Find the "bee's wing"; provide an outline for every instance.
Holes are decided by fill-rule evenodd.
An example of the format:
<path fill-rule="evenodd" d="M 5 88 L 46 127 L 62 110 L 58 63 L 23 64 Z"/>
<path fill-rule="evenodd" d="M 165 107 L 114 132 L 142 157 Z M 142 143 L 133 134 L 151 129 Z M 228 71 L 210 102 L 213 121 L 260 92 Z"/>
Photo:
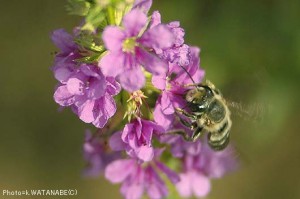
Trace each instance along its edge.
<path fill-rule="evenodd" d="M 255 122 L 259 122 L 263 121 L 270 108 L 268 105 L 261 103 L 255 103 L 248 105 L 242 104 L 241 102 L 237 102 L 226 100 L 226 104 L 230 109 L 233 114 L 238 116 L 246 120 L 254 121 Z"/>

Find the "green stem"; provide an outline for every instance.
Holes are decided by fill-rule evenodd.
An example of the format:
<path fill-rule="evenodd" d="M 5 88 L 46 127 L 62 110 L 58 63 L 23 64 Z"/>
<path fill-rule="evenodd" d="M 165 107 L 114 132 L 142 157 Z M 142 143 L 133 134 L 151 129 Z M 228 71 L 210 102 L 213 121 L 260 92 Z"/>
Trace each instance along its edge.
<path fill-rule="evenodd" d="M 115 16 L 115 8 L 114 8 L 111 6 L 110 5 L 107 9 L 108 24 L 109 23 L 111 25 L 116 25 Z"/>

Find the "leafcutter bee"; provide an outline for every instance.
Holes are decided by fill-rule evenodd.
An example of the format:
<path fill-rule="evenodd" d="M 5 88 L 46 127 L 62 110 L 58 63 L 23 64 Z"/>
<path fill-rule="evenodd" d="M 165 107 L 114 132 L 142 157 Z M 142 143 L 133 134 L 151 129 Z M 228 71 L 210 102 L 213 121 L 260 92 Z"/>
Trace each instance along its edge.
<path fill-rule="evenodd" d="M 228 145 L 229 141 L 230 131 L 232 124 L 230 116 L 230 111 L 220 91 L 210 82 L 206 81 L 205 83 L 193 84 L 193 88 L 187 91 L 185 98 L 187 105 L 187 110 L 182 109 L 178 108 L 176 110 L 190 119 L 189 122 L 181 118 L 180 121 L 186 126 L 190 128 L 193 132 L 192 136 L 188 138 L 185 136 L 187 140 L 193 141 L 197 140 L 203 132 L 208 132 L 208 142 L 211 148 L 215 150 L 222 150 Z"/>

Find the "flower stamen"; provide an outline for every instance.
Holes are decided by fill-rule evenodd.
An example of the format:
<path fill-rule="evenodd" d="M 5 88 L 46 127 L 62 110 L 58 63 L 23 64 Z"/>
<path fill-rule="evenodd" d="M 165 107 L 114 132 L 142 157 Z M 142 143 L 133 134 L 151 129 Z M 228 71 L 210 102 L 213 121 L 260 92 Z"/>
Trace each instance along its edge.
<path fill-rule="evenodd" d="M 126 39 L 125 39 L 122 44 L 122 51 L 125 52 L 133 54 L 135 53 L 136 39 L 136 37 L 131 37 Z"/>

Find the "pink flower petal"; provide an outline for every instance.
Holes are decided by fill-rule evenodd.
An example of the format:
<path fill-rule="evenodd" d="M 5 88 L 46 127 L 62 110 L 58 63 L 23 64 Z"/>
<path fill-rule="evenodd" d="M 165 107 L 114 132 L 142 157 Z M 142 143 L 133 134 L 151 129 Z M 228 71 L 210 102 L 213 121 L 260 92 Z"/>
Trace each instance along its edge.
<path fill-rule="evenodd" d="M 94 78 L 94 80 L 90 82 L 89 88 L 87 94 L 88 92 L 88 98 L 93 99 L 98 99 L 102 97 L 103 97 L 106 92 L 106 82 L 104 78 L 104 76 L 102 79 L 98 79 Z"/>
<path fill-rule="evenodd" d="M 142 36 L 139 40 L 140 43 L 145 46 L 148 47 L 155 49 L 166 49 L 172 47 L 172 46 L 174 43 L 174 36 L 170 29 L 167 26 L 160 24 L 152 28 L 147 30 Z"/>
<path fill-rule="evenodd" d="M 161 16 L 159 12 L 160 11 L 154 11 L 151 17 L 150 29 L 151 28 L 152 28 L 157 25 L 161 24 Z"/>
<path fill-rule="evenodd" d="M 164 182 L 158 175 L 156 172 L 152 167 L 148 167 L 147 172 L 148 176 L 149 180 L 148 178 L 147 192 L 150 198 L 153 199 L 165 198 L 168 194 L 168 191 L 166 186 Z"/>
<path fill-rule="evenodd" d="M 72 74 L 74 70 L 74 68 L 72 67 L 55 67 L 54 70 L 54 75 L 57 80 L 63 83 L 64 82 L 68 80 L 68 79 Z"/>
<path fill-rule="evenodd" d="M 130 147 L 131 148 L 135 151 L 139 148 L 138 140 L 136 136 L 135 132 L 130 132 L 130 134 L 128 136 L 128 144 Z"/>
<path fill-rule="evenodd" d="M 180 178 L 180 180 L 176 185 L 177 190 L 182 197 L 186 197 L 187 198 L 192 196 L 192 188 L 191 190 L 192 185 L 191 183 L 190 176 L 188 174 L 182 173 L 183 174 L 179 174 Z"/>
<path fill-rule="evenodd" d="M 156 55 L 148 52 L 142 49 L 138 48 L 137 47 L 136 54 L 136 55 L 140 64 L 148 71 L 154 75 L 165 75 L 168 69 L 168 65 L 165 61 L 161 59 Z"/>
<path fill-rule="evenodd" d="M 131 124 L 126 124 L 122 132 L 122 140 L 126 143 L 128 143 L 128 137 L 131 132 L 133 129 L 133 127 L 134 125 L 130 123 Z"/>
<path fill-rule="evenodd" d="M 63 53 L 67 53 L 70 52 L 76 48 L 76 45 L 73 40 L 73 37 L 63 29 L 59 29 L 57 30 L 56 30 L 52 33 L 51 38 L 53 42 Z"/>
<path fill-rule="evenodd" d="M 113 116 L 115 114 L 116 110 L 116 105 L 114 100 L 113 97 L 108 94 L 104 94 L 106 95 L 96 101 L 94 109 L 95 120 L 93 122 L 94 125 L 99 128 L 103 128 L 107 122 L 109 118 Z"/>
<path fill-rule="evenodd" d="M 103 106 L 105 111 L 105 116 L 106 114 L 109 118 L 111 117 L 115 114 L 116 110 L 116 104 L 113 97 L 108 94 L 107 93 L 104 97 L 104 104 L 101 106 Z"/>
<path fill-rule="evenodd" d="M 140 139 L 144 140 L 144 143 L 148 145 L 151 145 L 151 143 L 153 132 L 153 127 L 146 125 L 144 125 L 142 129 L 141 134 L 142 138 Z"/>
<path fill-rule="evenodd" d="M 142 196 L 144 191 L 144 187 L 142 183 L 138 183 L 134 184 L 123 184 L 122 189 L 121 187 L 122 193 L 125 197 L 125 199 L 141 199 Z"/>
<path fill-rule="evenodd" d="M 124 54 L 122 53 L 112 53 L 110 52 L 107 54 L 100 60 L 99 65 L 104 75 L 107 76 L 115 77 L 121 73 L 123 72 L 124 66 Z"/>
<path fill-rule="evenodd" d="M 192 77 L 195 82 L 201 82 L 203 79 L 205 75 L 205 71 L 203 69 L 199 68 L 198 69 L 194 74 Z M 194 82 L 189 82 L 192 83 Z"/>
<path fill-rule="evenodd" d="M 92 123 L 93 123 L 95 127 L 99 128 L 103 128 L 107 122 L 109 118 L 106 116 L 108 115 L 106 115 L 101 112 L 99 112 L 99 113 L 95 119 Z"/>
<path fill-rule="evenodd" d="M 160 103 L 157 103 L 154 110 L 154 119 L 157 124 L 161 126 L 166 130 L 168 130 L 171 126 L 174 120 L 174 115 L 172 114 L 168 115 L 164 114 L 162 110 L 161 105 Z"/>
<path fill-rule="evenodd" d="M 86 102 L 79 107 L 78 112 L 79 118 L 83 121 L 87 123 L 90 123 L 94 121 L 95 119 L 94 112 L 93 112 L 95 104 L 95 101 L 93 100 L 87 100 Z"/>
<path fill-rule="evenodd" d="M 137 8 L 141 10 L 146 14 L 148 13 L 149 9 L 150 9 L 152 4 L 152 0 L 135 0 L 135 2 L 132 9 L 137 9 Z"/>
<path fill-rule="evenodd" d="M 122 43 L 125 38 L 125 34 L 124 33 L 119 27 L 109 26 L 108 27 L 107 26 L 103 32 L 102 37 L 105 45 L 107 49 L 113 52 L 119 51 L 122 50 Z"/>
<path fill-rule="evenodd" d="M 167 79 L 166 81 L 166 76 L 164 75 L 158 76 L 157 74 L 155 77 L 155 74 L 152 78 L 152 84 L 157 88 L 161 90 L 164 90 L 166 87 Z"/>
<path fill-rule="evenodd" d="M 143 127 L 147 126 L 151 127 L 148 129 L 151 130 L 151 136 L 153 131 L 158 134 L 160 134 L 164 132 L 165 132 L 163 128 L 159 125 L 156 123 L 152 121 L 146 120 L 142 120 L 143 126 Z"/>
<path fill-rule="evenodd" d="M 113 95 L 113 96 L 118 94 L 121 90 L 121 86 L 120 85 L 113 77 L 106 77 L 107 83 L 106 91 L 111 95 Z"/>
<path fill-rule="evenodd" d="M 179 182 L 180 180 L 180 179 L 176 172 L 175 172 L 163 164 L 157 161 L 156 164 L 157 167 L 169 178 L 171 182 L 175 184 Z"/>
<path fill-rule="evenodd" d="M 229 146 L 225 149 L 221 151 L 217 152 L 213 151 L 207 144 L 205 146 L 203 143 L 203 150 L 204 150 L 203 154 L 204 154 L 201 161 L 204 166 L 205 164 L 204 170 L 205 174 L 209 176 L 211 178 L 220 178 L 226 174 L 227 173 L 236 170 L 238 167 L 238 163 L 235 157 L 235 153 L 232 147 L 233 146 Z"/>
<path fill-rule="evenodd" d="M 138 9 L 134 9 L 124 16 L 123 21 L 123 26 L 125 27 L 125 31 L 128 33 L 127 37 L 133 37 L 138 35 L 142 28 L 146 25 L 147 21 L 147 16 L 142 11 Z"/>
<path fill-rule="evenodd" d="M 210 191 L 210 182 L 209 178 L 201 174 L 194 172 L 192 172 L 191 176 L 190 174 L 191 180 L 191 184 L 193 191 L 195 195 L 195 196 L 199 197 L 203 197 L 207 195 Z"/>
<path fill-rule="evenodd" d="M 70 93 L 74 95 L 83 95 L 84 93 L 85 86 L 83 81 L 75 77 L 71 78 L 69 78 L 67 82 L 67 88 Z"/>
<path fill-rule="evenodd" d="M 121 138 L 121 136 L 122 132 L 120 131 L 119 131 L 115 133 L 110 137 L 109 141 L 109 145 L 112 150 L 117 151 L 121 151 L 125 149 L 125 144 Z"/>
<path fill-rule="evenodd" d="M 175 111 L 174 107 L 169 96 L 167 92 L 162 92 L 161 104 L 162 112 L 167 115 L 173 114 Z"/>
<path fill-rule="evenodd" d="M 98 67 L 94 65 L 91 65 L 83 64 L 80 66 L 80 70 L 84 75 L 98 78 L 99 79 L 103 79 L 104 77 L 102 73 L 100 71 L 99 67 Z"/>
<path fill-rule="evenodd" d="M 73 104 L 74 102 L 74 95 L 69 92 L 66 85 L 61 85 L 63 86 L 59 86 L 56 90 L 54 94 L 54 98 L 55 102 L 56 102 L 62 106 L 69 106 Z"/>
<path fill-rule="evenodd" d="M 106 167 L 105 172 L 105 178 L 109 180 L 110 182 L 114 183 L 118 183 L 122 182 L 130 175 L 134 168 L 133 165 L 134 164 L 133 160 L 115 160 Z"/>
<path fill-rule="evenodd" d="M 130 92 L 133 92 L 140 89 L 144 86 L 145 82 L 145 77 L 140 67 L 139 68 L 135 68 L 130 70 L 124 71 L 121 75 L 120 73 L 120 78 L 119 76 L 121 86 L 126 90 Z"/>
<path fill-rule="evenodd" d="M 153 148 L 146 145 L 142 146 L 138 149 L 137 154 L 138 158 L 142 160 L 148 162 L 146 161 L 150 161 L 152 160 L 154 156 L 154 152 Z"/>

